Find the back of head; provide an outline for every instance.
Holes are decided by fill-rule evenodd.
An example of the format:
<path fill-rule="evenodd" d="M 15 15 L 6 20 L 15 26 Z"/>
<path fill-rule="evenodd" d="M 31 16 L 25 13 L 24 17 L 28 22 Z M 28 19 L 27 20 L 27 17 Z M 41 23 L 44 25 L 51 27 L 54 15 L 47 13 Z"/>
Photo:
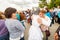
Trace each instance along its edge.
<path fill-rule="evenodd" d="M 40 8 L 36 8 L 36 11 L 33 12 L 33 14 L 38 15 L 40 11 Z"/>
<path fill-rule="evenodd" d="M 25 12 L 20 12 L 20 16 L 21 20 L 25 20 L 26 18 L 25 14 L 23 13 Z"/>
<path fill-rule="evenodd" d="M 0 11 L 0 19 L 5 19 L 5 15 L 3 14 L 4 13 Z"/>
<path fill-rule="evenodd" d="M 6 8 L 6 9 L 4 13 L 6 17 L 7 18 L 11 18 L 12 14 L 16 12 L 17 10 L 15 8 L 10 7 Z"/>
<path fill-rule="evenodd" d="M 43 8 L 41 8 L 40 11 L 41 13 L 45 13 L 47 11 Z"/>

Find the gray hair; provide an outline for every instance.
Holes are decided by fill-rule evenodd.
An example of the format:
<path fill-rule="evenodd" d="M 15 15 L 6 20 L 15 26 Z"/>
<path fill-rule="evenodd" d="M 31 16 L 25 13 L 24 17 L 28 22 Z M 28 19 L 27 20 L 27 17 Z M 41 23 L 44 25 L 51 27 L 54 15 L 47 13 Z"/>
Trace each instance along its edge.
<path fill-rule="evenodd" d="M 36 8 L 36 11 L 33 11 L 33 14 L 38 15 L 40 11 L 40 8 Z"/>

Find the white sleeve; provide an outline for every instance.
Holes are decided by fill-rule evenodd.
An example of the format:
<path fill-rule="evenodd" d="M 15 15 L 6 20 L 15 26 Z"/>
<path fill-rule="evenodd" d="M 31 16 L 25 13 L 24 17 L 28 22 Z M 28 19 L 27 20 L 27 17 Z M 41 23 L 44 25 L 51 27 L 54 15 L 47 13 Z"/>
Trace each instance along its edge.
<path fill-rule="evenodd" d="M 42 21 L 42 25 L 43 23 L 44 25 L 49 27 L 51 23 L 51 22 L 50 18 L 47 17 L 48 20 L 43 19 Z"/>

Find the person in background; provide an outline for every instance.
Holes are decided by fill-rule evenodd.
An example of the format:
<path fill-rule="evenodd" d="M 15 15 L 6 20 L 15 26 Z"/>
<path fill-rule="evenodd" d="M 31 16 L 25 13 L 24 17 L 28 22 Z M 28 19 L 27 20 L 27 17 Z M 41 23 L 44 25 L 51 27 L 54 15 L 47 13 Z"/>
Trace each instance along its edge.
<path fill-rule="evenodd" d="M 31 10 L 27 9 L 24 13 L 25 13 L 26 19 L 28 23 L 31 23 Z"/>
<path fill-rule="evenodd" d="M 9 33 L 7 28 L 5 24 L 5 15 L 4 17 L 3 12 L 0 12 L 0 40 L 9 40 Z"/>
<path fill-rule="evenodd" d="M 60 40 L 60 10 L 57 14 L 58 18 L 58 22 L 59 26 L 56 31 L 54 35 L 54 40 Z"/>
<path fill-rule="evenodd" d="M 52 19 L 52 24 L 54 24 L 55 14 L 55 12 L 53 12 L 53 9 L 50 9 L 50 11 Z"/>
<path fill-rule="evenodd" d="M 23 11 L 22 11 L 18 14 L 20 14 L 20 18 L 21 20 L 19 21 L 26 20 L 26 17 Z"/>
<path fill-rule="evenodd" d="M 42 40 L 48 40 L 48 38 L 50 35 L 50 33 L 49 28 L 51 23 L 51 19 L 47 16 L 45 15 L 46 11 L 46 10 L 42 8 L 41 10 L 40 8 L 40 12 L 39 15 L 42 20 L 41 28 L 44 34 L 45 31 L 45 33 L 44 37 L 46 34 L 46 38 Z M 40 21 L 40 20 L 39 19 L 39 21 Z"/>
<path fill-rule="evenodd" d="M 54 40 L 60 40 L 60 10 L 57 15 L 58 17 L 58 22 L 59 26 L 54 35 Z"/>
<path fill-rule="evenodd" d="M 21 21 L 20 20 L 20 14 L 18 13 L 16 14 L 17 20 Z"/>
<path fill-rule="evenodd" d="M 47 16 L 52 20 L 52 17 L 50 12 L 48 8 L 45 8 L 46 12 L 45 15 Z M 52 27 L 52 22 L 51 23 L 50 27 L 51 25 Z"/>
<path fill-rule="evenodd" d="M 25 27 L 24 21 L 25 22 L 26 21 L 26 17 L 23 11 L 22 11 L 18 14 L 20 14 L 20 20 L 24 27 Z"/>
<path fill-rule="evenodd" d="M 55 22 L 58 23 L 58 14 L 60 10 L 60 6 L 56 6 L 58 7 L 54 9 L 55 15 Z"/>
<path fill-rule="evenodd" d="M 9 7 L 7 8 L 6 9 L 4 13 L 6 17 L 6 19 L 5 23 L 9 32 L 10 37 L 9 40 L 19 40 L 25 35 L 23 34 L 25 29 L 23 25 L 22 25 L 20 21 L 18 21 L 16 16 L 17 10 L 14 8 Z"/>
<path fill-rule="evenodd" d="M 58 17 L 58 23 L 60 26 L 60 10 L 57 15 Z"/>
<path fill-rule="evenodd" d="M 43 40 L 43 36 L 42 32 L 40 28 L 40 25 L 37 20 L 38 20 L 39 16 L 38 15 L 34 15 L 34 13 L 31 18 L 32 20 L 32 24 L 29 30 L 28 34 L 29 36 L 28 35 L 28 40 Z M 38 14 L 39 14 L 39 13 L 38 12 Z"/>
<path fill-rule="evenodd" d="M 60 40 L 60 26 L 59 26 L 56 31 L 54 35 L 54 40 Z"/>
<path fill-rule="evenodd" d="M 16 15 L 18 21 L 19 20 L 21 22 L 24 27 L 26 26 L 24 24 L 25 20 L 25 15 L 23 14 L 24 13 L 19 11 Z M 24 40 L 24 35 L 23 37 L 19 40 Z M 21 13 L 22 13 L 22 14 L 21 15 Z"/>
<path fill-rule="evenodd" d="M 50 13 L 48 8 L 46 8 L 47 12 L 44 14 L 47 16 L 51 19 L 52 17 L 51 18 L 51 13 Z"/>
<path fill-rule="evenodd" d="M 39 15 L 35 15 L 33 14 L 31 18 L 32 18 L 32 24 L 29 30 L 29 35 L 28 40 L 43 40 L 43 35 L 42 31 L 44 31 L 48 30 L 49 25 L 50 27 L 51 19 L 50 21 L 49 17 L 45 16 L 45 10 L 43 9 L 41 9 L 39 13 L 37 14 Z M 45 26 L 42 26 L 43 25 Z"/>

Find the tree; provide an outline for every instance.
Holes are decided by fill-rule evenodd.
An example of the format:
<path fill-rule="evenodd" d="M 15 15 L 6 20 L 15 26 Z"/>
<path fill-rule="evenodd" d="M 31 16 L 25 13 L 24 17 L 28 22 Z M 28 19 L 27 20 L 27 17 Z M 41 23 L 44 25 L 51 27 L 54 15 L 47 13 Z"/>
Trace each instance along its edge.
<path fill-rule="evenodd" d="M 60 5 L 60 0 L 51 0 L 50 4 L 48 5 L 46 1 L 47 0 L 39 0 L 43 2 L 39 4 L 39 7 L 49 6 L 47 7 L 50 8 L 56 7 Z"/>
<path fill-rule="evenodd" d="M 56 0 L 55 2 L 56 6 L 60 5 L 60 0 Z"/>
<path fill-rule="evenodd" d="M 54 1 L 55 3 L 55 0 L 51 0 L 50 5 L 49 3 L 48 8 L 53 8 L 55 5 Z"/>
<path fill-rule="evenodd" d="M 47 4 L 46 0 L 39 0 L 43 2 L 41 3 L 39 3 L 39 7 L 43 7 L 48 5 Z"/>
<path fill-rule="evenodd" d="M 51 0 L 49 7 L 50 8 L 56 7 L 60 5 L 60 0 Z"/>

